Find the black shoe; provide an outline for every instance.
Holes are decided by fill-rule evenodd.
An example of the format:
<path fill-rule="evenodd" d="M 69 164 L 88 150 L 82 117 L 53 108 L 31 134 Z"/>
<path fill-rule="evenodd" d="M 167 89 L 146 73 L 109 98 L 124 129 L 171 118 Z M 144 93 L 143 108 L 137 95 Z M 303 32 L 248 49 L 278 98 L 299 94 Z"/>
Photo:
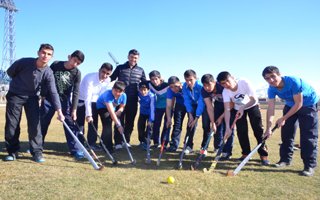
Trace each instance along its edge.
<path fill-rule="evenodd" d="M 248 155 L 243 154 L 238 160 L 242 162 Z M 251 160 L 251 159 L 252 158 L 248 159 Z"/>
<path fill-rule="evenodd" d="M 227 153 L 225 153 L 225 152 L 221 154 L 220 161 L 224 161 L 232 159 L 231 158 L 231 154 Z"/>
<path fill-rule="evenodd" d="M 260 156 L 261 160 L 261 164 L 264 166 L 268 166 L 270 163 L 268 159 L 268 156 Z"/>
<path fill-rule="evenodd" d="M 276 168 L 283 168 L 287 166 L 288 166 L 292 165 L 288 162 L 284 162 L 280 161 L 274 165 Z"/>
<path fill-rule="evenodd" d="M 38 163 L 42 163 L 45 162 L 45 158 L 44 160 L 43 156 L 41 152 L 38 152 L 33 155 L 33 160 Z"/>
<path fill-rule="evenodd" d="M 169 152 L 173 152 L 177 151 L 177 148 L 174 146 L 169 146 L 171 147 L 167 148 L 168 153 Z"/>
<path fill-rule="evenodd" d="M 301 175 L 310 177 L 314 175 L 314 168 L 309 167 L 305 167 L 301 174 Z"/>

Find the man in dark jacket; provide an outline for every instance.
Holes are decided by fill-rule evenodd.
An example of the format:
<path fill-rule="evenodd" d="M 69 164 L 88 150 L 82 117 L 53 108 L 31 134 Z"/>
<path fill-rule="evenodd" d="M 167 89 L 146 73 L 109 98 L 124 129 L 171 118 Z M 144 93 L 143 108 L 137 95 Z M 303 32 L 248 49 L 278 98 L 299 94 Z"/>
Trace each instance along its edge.
<path fill-rule="evenodd" d="M 64 116 L 62 113 L 58 94 L 55 85 L 54 77 L 52 71 L 47 65 L 51 58 L 52 58 L 54 49 L 50 44 L 42 44 L 39 49 L 38 54 L 38 58 L 23 58 L 16 61 L 8 68 L 7 73 L 11 79 L 9 91 L 6 96 L 7 100 L 6 111 L 5 138 L 6 146 L 8 154 L 4 159 L 6 161 L 13 161 L 17 158 L 17 154 L 20 148 L 20 143 L 19 139 L 20 133 L 20 129 L 19 127 L 23 106 L 25 111 L 27 120 L 30 149 L 30 151 L 35 162 L 44 162 L 44 159 L 42 155 L 43 147 L 42 136 L 40 126 L 40 116 L 39 101 L 40 91 L 45 84 L 48 91 L 52 98 L 54 107 L 57 112 L 59 121 L 64 121 Z"/>
<path fill-rule="evenodd" d="M 134 122 L 137 111 L 138 103 L 138 86 L 139 82 L 146 80 L 145 73 L 143 69 L 136 64 L 139 58 L 139 52 L 135 49 L 131 49 L 128 54 L 128 61 L 122 65 L 118 65 L 115 70 L 111 76 L 111 81 L 115 80 L 122 81 L 126 84 L 125 92 L 127 96 L 127 103 L 125 107 L 124 112 L 122 113 L 120 121 L 124 126 L 124 132 L 126 139 L 129 144 L 130 140 L 130 137 L 134 127 Z M 117 129 L 115 127 L 115 133 L 114 137 L 115 141 L 115 149 L 121 149 L 122 138 Z"/>

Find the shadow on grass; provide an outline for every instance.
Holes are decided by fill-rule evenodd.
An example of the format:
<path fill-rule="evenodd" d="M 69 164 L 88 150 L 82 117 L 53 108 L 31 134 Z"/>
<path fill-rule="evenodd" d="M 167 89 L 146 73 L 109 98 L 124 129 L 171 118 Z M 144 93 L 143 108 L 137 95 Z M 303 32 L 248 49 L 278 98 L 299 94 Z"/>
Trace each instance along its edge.
<path fill-rule="evenodd" d="M 133 145 L 130 149 L 133 157 L 136 161 L 135 165 L 131 164 L 127 151 L 124 148 L 113 153 L 113 157 L 118 161 L 118 165 L 114 165 L 104 151 L 97 151 L 95 152 L 101 162 L 105 168 L 136 168 L 146 170 L 178 170 L 191 171 L 191 165 L 194 164 L 198 154 L 185 155 L 183 159 L 182 167 L 180 170 L 178 167 L 181 150 L 180 148 L 177 152 L 163 152 L 162 158 L 159 166 L 156 165 L 160 151 L 159 149 L 151 149 L 151 163 L 146 165 L 146 151 L 142 150 L 139 146 Z M 49 142 L 45 142 L 44 147 L 44 155 L 48 155 L 59 156 L 57 157 L 50 157 L 50 159 L 60 160 L 64 162 L 76 162 L 85 165 L 91 164 L 85 159 L 78 160 L 70 159 L 67 143 Z M 255 160 L 251 160 L 243 167 L 242 172 L 248 171 L 261 172 L 275 172 L 282 173 L 284 172 L 297 174 L 301 171 L 293 170 L 287 168 L 283 169 L 279 169 L 271 166 L 261 166 L 260 160 L 256 159 Z M 227 170 L 234 170 L 240 162 L 236 159 L 231 159 L 227 161 L 219 161 L 213 171 L 215 173 L 225 174 Z M 31 155 L 26 152 L 29 148 L 29 142 L 21 142 L 20 147 L 21 157 L 20 155 L 19 160 L 27 162 L 31 159 Z M 209 168 L 213 159 L 213 155 L 211 153 L 203 159 L 198 167 L 194 172 L 201 172 L 205 168 Z M 6 152 L 4 142 L 0 142 L 0 146 L 3 152 Z M 0 159 L 3 160 L 6 154 L 0 154 Z M 68 167 L 73 168 L 72 166 L 56 166 L 59 167 Z M 45 163 L 49 166 L 51 164 Z"/>

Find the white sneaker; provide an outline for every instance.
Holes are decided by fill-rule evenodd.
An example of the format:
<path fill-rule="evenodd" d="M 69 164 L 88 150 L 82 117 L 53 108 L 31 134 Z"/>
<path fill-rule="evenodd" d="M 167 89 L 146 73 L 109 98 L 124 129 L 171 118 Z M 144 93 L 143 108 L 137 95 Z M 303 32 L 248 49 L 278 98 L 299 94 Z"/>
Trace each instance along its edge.
<path fill-rule="evenodd" d="M 131 145 L 128 143 L 126 143 L 129 148 L 131 148 Z M 125 147 L 125 143 L 123 141 L 122 146 Z"/>
<path fill-rule="evenodd" d="M 184 152 L 184 154 L 188 155 L 189 154 L 193 152 L 193 150 L 188 146 L 187 146 Z"/>
<path fill-rule="evenodd" d="M 115 144 L 115 149 L 117 150 L 122 149 L 122 145 L 121 144 L 117 144 L 116 146 Z"/>

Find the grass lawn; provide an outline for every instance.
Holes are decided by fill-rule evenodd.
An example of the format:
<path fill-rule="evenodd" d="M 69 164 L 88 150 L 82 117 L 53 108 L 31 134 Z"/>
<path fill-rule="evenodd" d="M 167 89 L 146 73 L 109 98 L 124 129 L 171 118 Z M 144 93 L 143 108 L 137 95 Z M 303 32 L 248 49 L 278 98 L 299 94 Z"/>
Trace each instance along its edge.
<path fill-rule="evenodd" d="M 114 167 L 103 152 L 97 152 L 100 159 L 104 162 L 105 168 L 101 171 L 94 170 L 88 161 L 76 161 L 69 155 L 61 123 L 54 119 L 51 123 L 45 146 L 44 154 L 46 161 L 42 165 L 31 161 L 31 155 L 24 152 L 28 149 L 26 120 L 24 115 L 21 124 L 21 149 L 23 157 L 14 162 L 5 162 L 1 160 L 6 156 L 4 140 L 5 108 L 0 106 L 0 127 L 2 127 L 0 145 L 1 149 L 0 156 L 0 199 L 320 199 L 320 169 L 316 170 L 315 177 L 305 177 L 298 175 L 303 168 L 302 161 L 300 157 L 300 151 L 295 151 L 293 162 L 291 166 L 283 169 L 278 169 L 271 166 L 265 167 L 260 165 L 258 153 L 252 158 L 236 177 L 226 177 L 226 170 L 235 169 L 239 162 L 235 160 L 240 156 L 241 152 L 237 137 L 235 139 L 233 154 L 233 159 L 227 162 L 220 162 L 213 173 L 207 174 L 203 173 L 202 168 L 210 166 L 213 148 L 211 142 L 208 155 L 199 166 L 199 171 L 190 171 L 190 165 L 194 162 L 196 155 L 185 156 L 182 170 L 176 170 L 181 150 L 175 153 L 164 153 L 160 167 L 155 166 L 159 150 L 152 151 L 152 164 L 147 166 L 144 162 L 146 152 L 141 150 L 138 146 L 136 126 L 132 136 L 132 153 L 137 162 L 136 166 L 132 166 L 124 149 L 116 153 L 115 157 L 121 162 Z M 276 130 L 274 136 L 267 141 L 271 163 L 276 163 L 279 159 L 280 130 Z M 201 124 L 199 124 L 195 139 L 195 149 L 199 149 L 202 136 Z M 173 176 L 176 180 L 174 184 L 166 184 L 167 176 Z M 250 136 L 252 149 L 256 144 L 251 131 Z M 278 110 L 276 115 L 280 116 L 282 111 Z M 297 134 L 296 143 L 299 139 L 299 134 Z M 265 111 L 261 110 L 264 118 Z M 184 128 L 183 137 L 185 133 Z"/>

